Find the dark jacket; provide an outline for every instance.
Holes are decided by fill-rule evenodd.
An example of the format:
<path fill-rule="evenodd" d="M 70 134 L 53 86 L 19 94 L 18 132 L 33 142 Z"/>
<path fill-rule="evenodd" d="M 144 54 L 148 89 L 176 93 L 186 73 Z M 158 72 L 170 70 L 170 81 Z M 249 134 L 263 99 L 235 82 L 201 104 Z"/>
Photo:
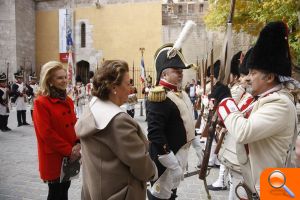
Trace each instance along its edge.
<path fill-rule="evenodd" d="M 147 101 L 147 110 L 148 132 L 148 138 L 150 142 L 149 152 L 151 157 L 156 164 L 158 171 L 159 176 L 163 173 L 165 169 L 158 160 L 158 155 L 162 155 L 168 153 L 166 152 L 173 151 L 175 155 L 179 149 L 185 144 L 187 143 L 186 132 L 179 110 L 174 102 L 167 98 L 161 102 L 155 102 Z"/>

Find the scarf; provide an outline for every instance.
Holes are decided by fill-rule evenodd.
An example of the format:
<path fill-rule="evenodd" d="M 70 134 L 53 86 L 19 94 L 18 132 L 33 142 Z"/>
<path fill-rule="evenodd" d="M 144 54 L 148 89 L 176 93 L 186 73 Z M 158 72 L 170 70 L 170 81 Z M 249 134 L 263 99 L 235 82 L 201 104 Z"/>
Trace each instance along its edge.
<path fill-rule="evenodd" d="M 66 92 L 66 90 L 62 90 L 57 88 L 53 86 L 51 87 L 50 88 L 50 97 L 53 98 L 57 98 L 61 100 L 65 100 L 67 95 Z"/>

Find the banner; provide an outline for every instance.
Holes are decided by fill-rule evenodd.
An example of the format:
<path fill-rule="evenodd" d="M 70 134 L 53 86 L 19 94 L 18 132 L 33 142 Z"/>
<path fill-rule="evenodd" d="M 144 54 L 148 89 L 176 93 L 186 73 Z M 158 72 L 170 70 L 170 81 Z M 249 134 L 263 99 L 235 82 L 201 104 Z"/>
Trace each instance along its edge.
<path fill-rule="evenodd" d="M 65 63 L 68 62 L 68 58 L 69 50 L 73 45 L 73 20 L 73 11 L 70 9 L 59 9 L 59 47 L 60 61 Z"/>
<path fill-rule="evenodd" d="M 141 82 L 144 83 L 145 81 L 145 69 L 144 60 L 142 56 L 141 60 L 140 69 L 140 74 Z"/>

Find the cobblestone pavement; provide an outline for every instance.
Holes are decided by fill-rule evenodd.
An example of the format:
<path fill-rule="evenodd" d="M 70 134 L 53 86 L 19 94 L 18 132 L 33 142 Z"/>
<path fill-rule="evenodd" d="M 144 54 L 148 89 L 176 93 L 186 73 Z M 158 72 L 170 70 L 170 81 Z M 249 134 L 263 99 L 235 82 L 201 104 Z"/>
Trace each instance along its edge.
<path fill-rule="evenodd" d="M 16 116 L 15 110 L 13 109 L 9 118 L 9 127 L 13 130 L 10 132 L 0 132 L 0 200 L 45 200 L 47 196 L 48 187 L 40 180 L 38 170 L 37 149 L 35 133 L 32 125 L 26 126 L 17 127 Z M 180 185 L 178 189 L 178 200 L 196 200 L 207 199 L 203 184 L 203 182 L 195 175 L 184 180 Z M 69 192 L 69 200 L 79 200 L 82 181 L 80 175 L 79 179 L 73 180 Z M 147 125 L 145 121 L 145 116 L 140 116 L 140 104 L 136 106 L 136 111 L 135 118 L 143 128 L 146 134 Z M 189 171 L 194 171 L 197 162 L 197 158 L 194 150 L 191 147 L 189 155 Z M 211 192 L 212 200 L 222 200 L 227 199 L 228 191 L 223 191 L 219 192 Z M 212 183 L 218 177 L 218 169 L 213 168 L 207 180 L 208 184 Z M 27 121 L 32 124 L 29 109 L 27 111 Z"/>

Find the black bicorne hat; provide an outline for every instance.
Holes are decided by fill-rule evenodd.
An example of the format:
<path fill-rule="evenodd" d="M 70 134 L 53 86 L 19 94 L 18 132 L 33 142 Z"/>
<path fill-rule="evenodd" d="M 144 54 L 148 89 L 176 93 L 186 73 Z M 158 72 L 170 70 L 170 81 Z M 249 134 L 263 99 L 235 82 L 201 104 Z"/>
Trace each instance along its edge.
<path fill-rule="evenodd" d="M 191 64 L 187 64 L 185 60 L 181 51 L 177 51 L 175 56 L 171 57 L 168 57 L 168 51 L 172 49 L 173 45 L 174 44 L 169 43 L 164 45 L 157 50 L 154 56 L 154 59 L 157 76 L 156 77 L 156 85 L 158 85 L 160 78 L 161 74 L 164 69 L 171 68 L 187 69 L 191 67 L 193 65 Z"/>
<path fill-rule="evenodd" d="M 281 21 L 271 22 L 266 25 L 262 30 L 256 43 L 251 53 L 247 62 L 247 67 L 250 69 L 255 69 L 262 70 L 284 76 L 291 76 L 291 62 L 289 50 L 288 39 L 288 29 L 285 23 Z"/>
<path fill-rule="evenodd" d="M 32 72 L 30 76 L 32 77 L 30 78 L 36 80 L 37 78 L 36 73 L 34 72 L 33 73 Z"/>
<path fill-rule="evenodd" d="M 7 77 L 5 73 L 1 73 L 3 74 L 0 74 L 0 82 L 5 82 L 7 79 Z"/>
<path fill-rule="evenodd" d="M 80 75 L 77 75 L 75 79 L 77 83 L 78 82 L 82 82 L 82 79 Z"/>
<path fill-rule="evenodd" d="M 89 79 L 93 78 L 94 76 L 94 72 L 93 71 L 89 71 Z"/>
<path fill-rule="evenodd" d="M 218 60 L 214 63 L 213 67 L 214 65 L 214 76 L 217 80 L 218 79 L 220 68 L 220 64 L 221 64 L 220 60 Z M 210 67 L 212 66 L 209 66 L 207 70 L 207 75 L 209 78 L 210 74 Z"/>
<path fill-rule="evenodd" d="M 14 73 L 15 78 L 25 78 L 23 76 L 23 72 L 21 71 L 17 71 L 19 72 Z"/>
<path fill-rule="evenodd" d="M 249 69 L 247 67 L 247 62 L 249 58 L 249 56 L 253 48 L 252 46 L 246 53 L 241 64 L 240 65 L 239 70 L 240 74 L 248 75 L 249 73 Z"/>
<path fill-rule="evenodd" d="M 239 67 L 240 63 L 240 59 L 242 52 L 243 51 L 240 51 L 232 57 L 231 62 L 231 67 L 230 74 L 231 72 L 234 76 L 238 76 L 238 77 L 240 76 Z"/>

